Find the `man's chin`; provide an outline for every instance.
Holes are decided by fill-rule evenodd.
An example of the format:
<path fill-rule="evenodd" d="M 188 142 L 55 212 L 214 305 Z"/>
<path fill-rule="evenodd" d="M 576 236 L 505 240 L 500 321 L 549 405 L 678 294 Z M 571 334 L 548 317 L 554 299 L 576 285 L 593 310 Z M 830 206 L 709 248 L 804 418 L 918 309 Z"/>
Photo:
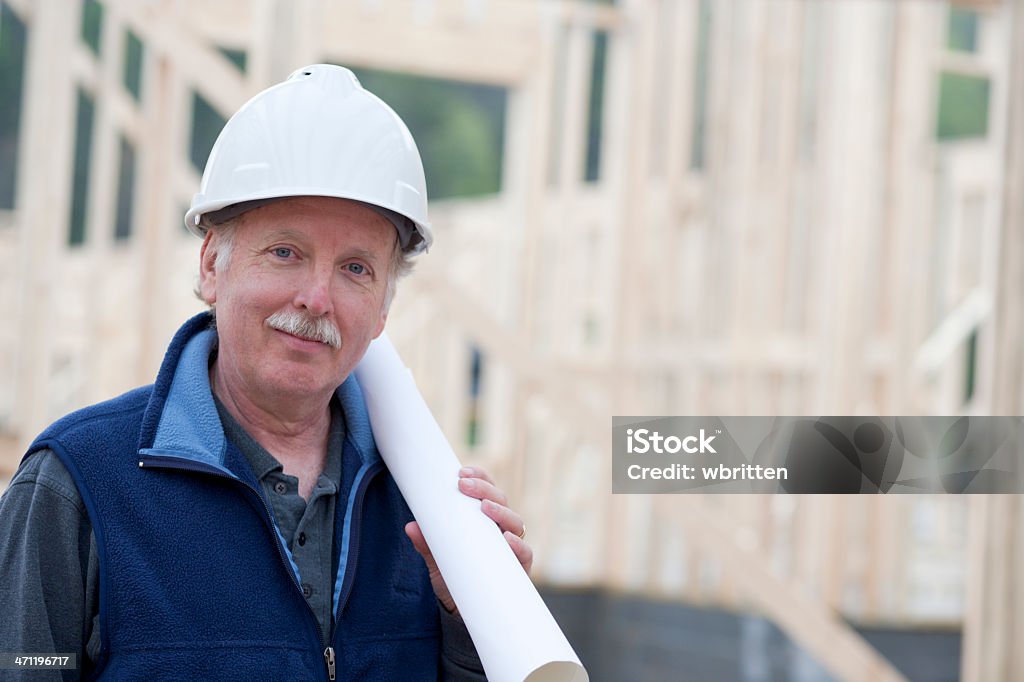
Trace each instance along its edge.
<path fill-rule="evenodd" d="M 263 392 L 286 399 L 304 401 L 319 394 L 323 394 L 328 397 L 343 381 L 344 377 L 339 378 L 336 383 L 328 377 L 339 377 L 336 366 L 326 366 L 322 363 L 297 361 L 278 362 L 276 367 L 265 367 L 258 379 Z"/>

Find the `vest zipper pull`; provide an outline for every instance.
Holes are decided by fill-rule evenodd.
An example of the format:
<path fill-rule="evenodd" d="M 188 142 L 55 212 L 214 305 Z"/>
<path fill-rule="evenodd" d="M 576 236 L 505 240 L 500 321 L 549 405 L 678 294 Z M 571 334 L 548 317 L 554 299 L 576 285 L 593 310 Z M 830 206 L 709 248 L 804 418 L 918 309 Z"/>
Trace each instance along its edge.
<path fill-rule="evenodd" d="M 334 681 L 336 678 L 335 653 L 332 647 L 327 647 L 324 651 L 324 656 L 328 670 L 329 676 L 329 680 Z"/>

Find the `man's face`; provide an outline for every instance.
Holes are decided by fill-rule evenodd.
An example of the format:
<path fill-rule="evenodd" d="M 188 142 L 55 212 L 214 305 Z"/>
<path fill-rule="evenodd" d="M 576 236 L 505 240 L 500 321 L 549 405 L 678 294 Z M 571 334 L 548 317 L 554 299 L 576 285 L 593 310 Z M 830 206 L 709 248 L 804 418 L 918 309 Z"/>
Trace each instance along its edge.
<path fill-rule="evenodd" d="M 214 230 L 208 234 L 201 253 L 200 291 L 205 302 L 216 305 L 219 346 L 217 377 L 231 390 L 240 390 L 252 398 L 279 399 L 330 395 L 358 363 L 371 340 L 383 331 L 387 314 L 384 303 L 389 268 L 397 237 L 394 227 L 374 210 L 347 200 L 319 197 L 299 197 L 280 200 L 244 214 L 235 230 L 229 263 L 218 272 L 213 265 L 222 242 Z M 341 332 L 339 348 L 281 331 L 268 324 L 268 317 L 281 313 L 320 318 Z"/>

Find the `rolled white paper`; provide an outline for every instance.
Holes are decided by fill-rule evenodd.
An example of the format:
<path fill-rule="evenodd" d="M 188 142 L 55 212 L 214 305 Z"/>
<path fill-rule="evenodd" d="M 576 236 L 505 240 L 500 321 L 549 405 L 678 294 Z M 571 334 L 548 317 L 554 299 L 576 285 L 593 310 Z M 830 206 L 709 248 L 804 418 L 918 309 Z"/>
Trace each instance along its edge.
<path fill-rule="evenodd" d="M 457 487 L 460 463 L 417 388 L 413 377 L 384 333 L 371 344 L 354 372 L 364 395 L 377 447 L 419 524 L 453 598 L 473 640 L 490 682 L 588 682 L 589 676 L 495 523 L 480 511 L 480 502 L 461 493 Z"/>

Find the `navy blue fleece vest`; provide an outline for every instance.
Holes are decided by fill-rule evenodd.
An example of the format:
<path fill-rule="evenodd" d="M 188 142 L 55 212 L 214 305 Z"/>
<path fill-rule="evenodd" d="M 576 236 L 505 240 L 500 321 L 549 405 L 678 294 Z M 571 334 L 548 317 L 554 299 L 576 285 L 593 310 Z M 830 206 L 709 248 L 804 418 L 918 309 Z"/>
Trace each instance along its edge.
<path fill-rule="evenodd" d="M 440 642 L 437 607 L 423 563 L 402 530 L 412 515 L 373 446 L 359 388 L 352 377 L 337 391 L 346 415 L 347 432 L 344 455 L 362 461 L 346 508 L 338 505 L 335 527 L 335 632 L 323 633 L 301 593 L 295 568 L 275 526 L 270 509 L 244 456 L 224 438 L 205 377 L 209 353 L 216 340 L 205 314 L 187 322 L 174 338 L 155 384 L 69 415 L 48 428 L 28 450 L 53 449 L 68 468 L 87 507 L 97 543 L 100 571 L 100 622 L 102 648 L 96 676 L 103 679 L 326 680 L 324 649 L 334 646 L 338 680 L 437 680 Z"/>

